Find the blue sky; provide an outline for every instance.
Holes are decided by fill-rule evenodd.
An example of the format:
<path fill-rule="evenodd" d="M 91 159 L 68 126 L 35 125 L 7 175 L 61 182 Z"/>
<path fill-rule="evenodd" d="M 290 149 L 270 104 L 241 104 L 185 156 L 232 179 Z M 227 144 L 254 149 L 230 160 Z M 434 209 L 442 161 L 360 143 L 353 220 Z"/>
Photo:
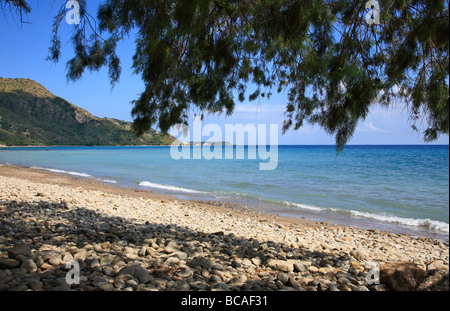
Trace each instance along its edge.
<path fill-rule="evenodd" d="M 52 7 L 52 1 L 29 0 L 33 12 L 25 19 L 30 23 L 20 25 L 17 16 L 13 17 L 7 12 L 0 12 L 0 77 L 13 78 L 30 78 L 41 84 L 54 94 L 67 100 L 73 104 L 83 108 L 98 117 L 106 117 L 132 121 L 131 112 L 132 106 L 130 102 L 138 97 L 144 89 L 144 85 L 139 76 L 132 73 L 131 65 L 134 48 L 133 38 L 129 38 L 120 44 L 118 51 L 122 64 L 122 74 L 119 82 L 112 90 L 107 74 L 107 70 L 91 73 L 87 71 L 78 82 L 67 82 L 65 76 L 66 61 L 72 57 L 72 51 L 69 40 L 71 31 L 74 26 L 63 22 L 62 31 L 62 59 L 56 64 L 45 60 L 50 42 L 53 18 L 58 10 L 60 1 L 54 1 L 59 4 Z M 281 131 L 287 99 L 286 93 L 275 94 L 269 99 L 236 104 L 235 112 L 231 117 L 219 116 L 206 116 L 204 123 L 216 123 L 222 126 L 226 123 L 233 124 L 241 123 L 264 124 L 275 123 L 280 125 L 279 143 L 308 145 L 315 144 L 334 144 L 334 139 L 318 127 L 307 126 L 297 131 L 291 130 L 282 136 Z M 375 107 L 366 120 L 360 122 L 353 138 L 348 144 L 423 144 L 422 134 L 412 131 L 405 105 L 400 102 L 389 108 Z M 95 16 L 99 1 L 88 1 L 91 15 Z M 432 144 L 449 144 L 449 137 L 444 135 Z"/>

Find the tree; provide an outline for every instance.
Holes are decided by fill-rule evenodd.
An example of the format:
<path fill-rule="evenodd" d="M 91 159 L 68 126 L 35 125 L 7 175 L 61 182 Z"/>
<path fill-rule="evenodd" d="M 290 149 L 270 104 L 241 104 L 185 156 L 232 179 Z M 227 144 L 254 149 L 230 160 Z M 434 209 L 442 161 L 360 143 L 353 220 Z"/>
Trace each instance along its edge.
<path fill-rule="evenodd" d="M 15 11 L 19 14 L 20 20 L 22 23 L 24 22 L 23 17 L 24 15 L 29 13 L 31 12 L 31 8 L 25 0 L 0 0 L 0 9 L 5 11 L 6 7 L 10 12 L 14 12 Z"/>
<path fill-rule="evenodd" d="M 426 122 L 427 127 L 423 134 L 425 142 L 435 140 L 441 134 L 449 134 L 449 95 L 448 80 L 449 24 L 448 1 L 408 0 L 384 0 L 380 2 L 380 12 L 375 10 L 376 1 L 369 1 L 367 10 L 365 1 L 325 0 L 149 0 L 104 0 L 98 8 L 97 21 L 85 11 L 86 3 L 80 0 L 82 23 L 73 32 L 74 57 L 67 64 L 69 80 L 79 80 L 85 70 L 98 70 L 107 65 L 112 85 L 119 80 L 121 69 L 115 46 L 126 36 L 136 32 L 133 70 L 142 76 L 146 89 L 133 103 L 134 130 L 138 135 L 148 131 L 153 124 L 158 124 L 162 131 L 167 131 L 173 124 L 186 123 L 190 112 L 232 114 L 237 101 L 254 100 L 287 90 L 288 100 L 283 130 L 299 129 L 306 123 L 320 125 L 328 133 L 335 136 L 338 147 L 344 146 L 352 136 L 359 121 L 364 120 L 374 105 L 390 106 L 395 98 L 406 101 L 413 129 L 421 122 Z M 63 7 L 55 19 L 49 59 L 59 61 L 61 43 L 58 30 L 65 12 Z M 366 22 L 366 15 L 373 18 L 379 13 L 380 24 Z"/>

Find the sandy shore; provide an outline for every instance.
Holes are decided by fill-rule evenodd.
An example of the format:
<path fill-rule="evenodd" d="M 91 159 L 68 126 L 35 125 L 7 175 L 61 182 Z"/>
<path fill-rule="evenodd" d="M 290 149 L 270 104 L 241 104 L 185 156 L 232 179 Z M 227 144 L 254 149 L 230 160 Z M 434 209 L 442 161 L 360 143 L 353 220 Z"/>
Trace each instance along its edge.
<path fill-rule="evenodd" d="M 448 244 L 429 238 L 417 238 L 372 230 L 363 230 L 265 214 L 230 203 L 210 204 L 178 200 L 149 191 L 117 187 L 92 179 L 85 179 L 33 169 L 2 165 L 0 169 L 0 290 L 254 290 L 448 290 L 448 276 L 449 254 Z M 74 260 L 80 263 L 80 284 L 67 284 L 65 264 Z"/>

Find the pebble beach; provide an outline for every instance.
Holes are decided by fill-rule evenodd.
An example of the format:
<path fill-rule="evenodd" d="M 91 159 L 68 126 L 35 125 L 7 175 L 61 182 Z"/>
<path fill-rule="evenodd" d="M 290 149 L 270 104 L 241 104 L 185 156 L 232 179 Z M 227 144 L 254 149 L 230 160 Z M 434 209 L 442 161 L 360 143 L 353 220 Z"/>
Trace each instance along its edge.
<path fill-rule="evenodd" d="M 98 291 L 245 291 L 353 291 L 448 290 L 449 250 L 448 241 L 362 229 L 276 216 L 255 211 L 232 203 L 184 201 L 143 190 L 114 187 L 98 181 L 9 165 L 0 165 L 0 291 Z M 66 277 L 75 261 L 79 264 L 79 282 L 69 284 Z"/>

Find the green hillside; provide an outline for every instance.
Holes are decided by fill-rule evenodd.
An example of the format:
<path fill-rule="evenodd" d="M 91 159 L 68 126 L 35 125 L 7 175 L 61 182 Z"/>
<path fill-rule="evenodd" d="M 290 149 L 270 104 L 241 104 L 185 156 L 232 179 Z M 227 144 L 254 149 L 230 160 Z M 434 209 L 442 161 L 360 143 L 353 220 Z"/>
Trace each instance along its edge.
<path fill-rule="evenodd" d="M 0 145 L 38 145 L 44 145 L 48 146 L 61 145 L 113 146 L 128 145 L 169 145 L 176 139 L 172 136 L 159 133 L 153 129 L 142 137 L 136 138 L 130 129 L 131 123 L 119 120 L 95 117 L 88 112 L 51 93 L 35 81 L 28 79 L 9 79 L 0 77 Z"/>

